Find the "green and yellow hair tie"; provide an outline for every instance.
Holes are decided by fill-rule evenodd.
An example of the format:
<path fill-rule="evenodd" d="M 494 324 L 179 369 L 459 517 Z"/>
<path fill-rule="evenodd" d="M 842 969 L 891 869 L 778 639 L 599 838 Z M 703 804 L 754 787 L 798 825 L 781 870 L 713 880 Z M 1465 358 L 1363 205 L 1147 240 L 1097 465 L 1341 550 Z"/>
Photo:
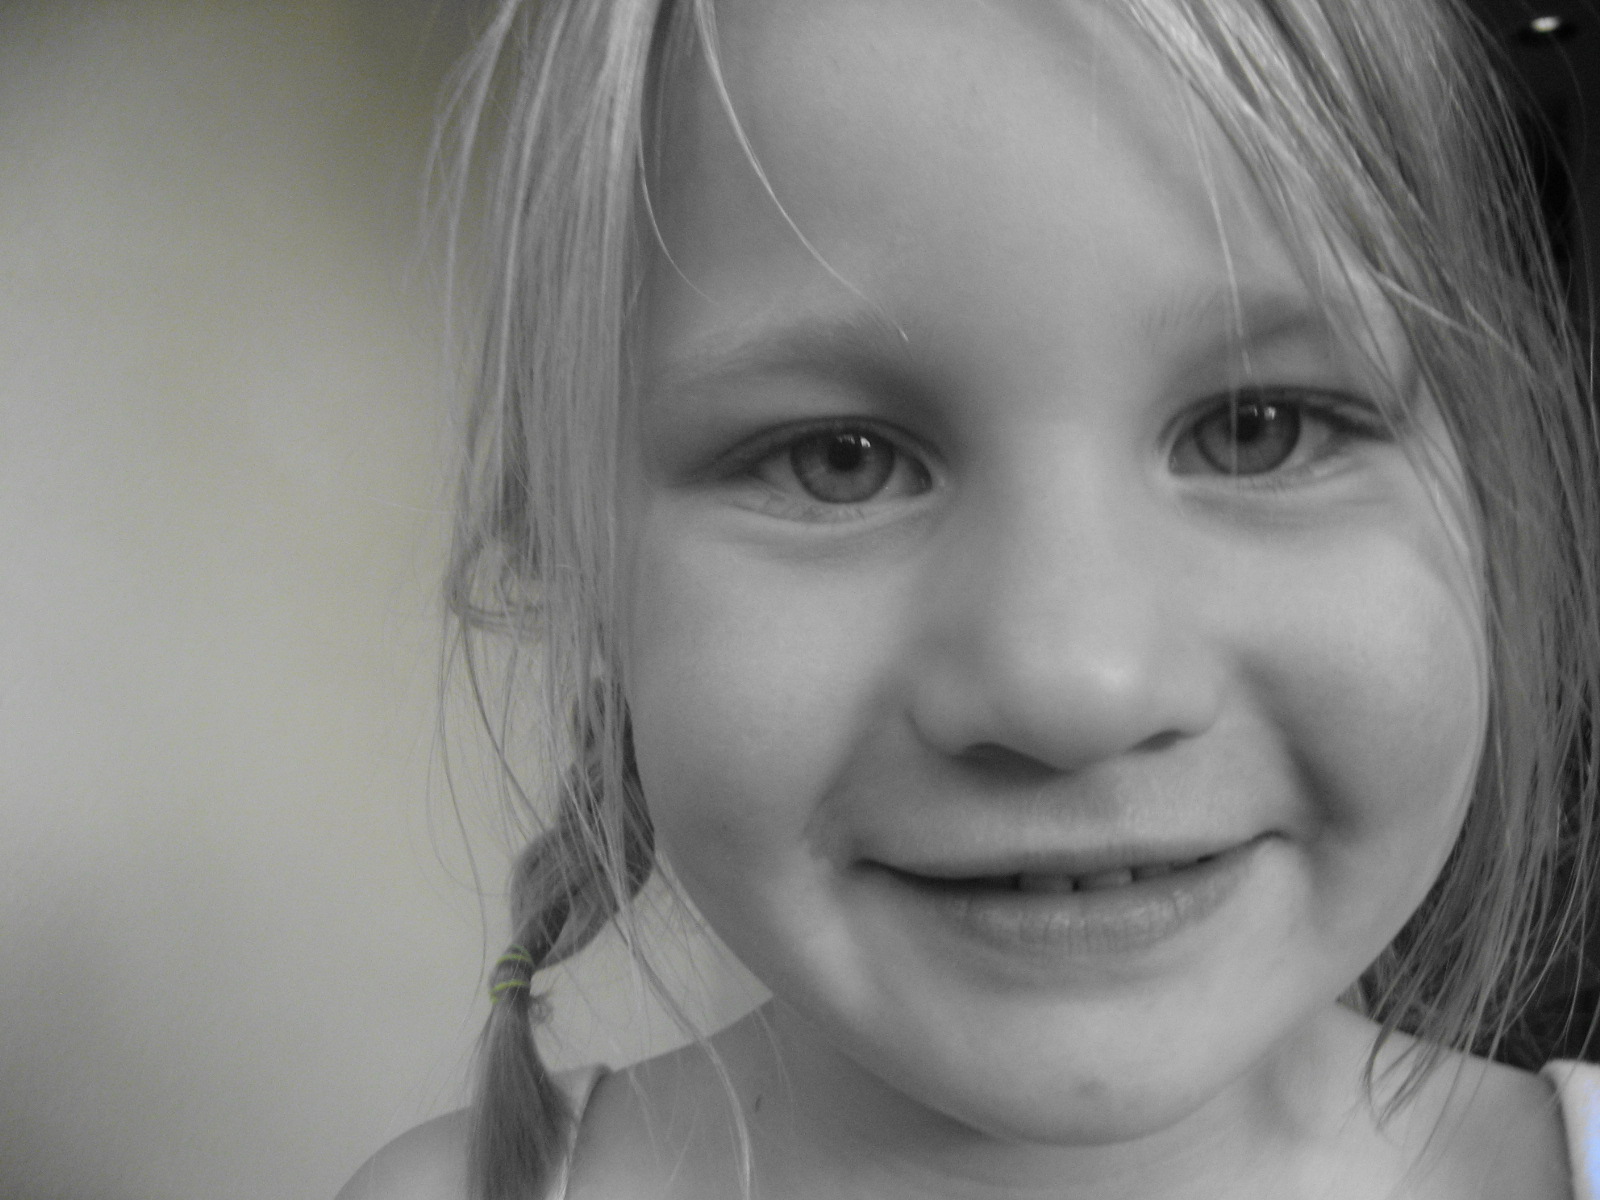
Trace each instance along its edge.
<path fill-rule="evenodd" d="M 497 1003 L 509 992 L 520 989 L 527 990 L 531 988 L 531 976 L 537 964 L 527 949 L 519 945 L 512 945 L 496 962 L 492 973 L 489 994 L 492 1003 Z"/>

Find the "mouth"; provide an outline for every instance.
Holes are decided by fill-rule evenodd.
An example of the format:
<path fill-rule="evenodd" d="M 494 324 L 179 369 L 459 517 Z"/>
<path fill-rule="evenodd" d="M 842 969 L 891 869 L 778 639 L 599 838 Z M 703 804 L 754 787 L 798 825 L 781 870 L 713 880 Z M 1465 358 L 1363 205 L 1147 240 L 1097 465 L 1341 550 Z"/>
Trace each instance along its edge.
<path fill-rule="evenodd" d="M 881 864 L 877 875 L 914 910 L 934 918 L 938 926 L 1007 953 L 1076 957 L 1143 950 L 1202 922 L 1229 900 L 1251 874 L 1259 850 L 1268 839 L 1260 836 L 1238 844 L 1195 852 L 1190 848 L 1055 860 L 1024 856 L 1007 863 L 902 867 Z"/>
<path fill-rule="evenodd" d="M 1120 856 L 1101 855 L 1099 864 L 1052 863 L 1036 859 L 1018 859 L 1015 870 L 991 870 L 986 868 L 936 867 L 901 868 L 884 864 L 884 869 L 910 883 L 956 891 L 971 891 L 1063 894 L 1110 891 L 1204 867 L 1251 844 L 1247 843 L 1203 852 L 1183 851 Z"/>

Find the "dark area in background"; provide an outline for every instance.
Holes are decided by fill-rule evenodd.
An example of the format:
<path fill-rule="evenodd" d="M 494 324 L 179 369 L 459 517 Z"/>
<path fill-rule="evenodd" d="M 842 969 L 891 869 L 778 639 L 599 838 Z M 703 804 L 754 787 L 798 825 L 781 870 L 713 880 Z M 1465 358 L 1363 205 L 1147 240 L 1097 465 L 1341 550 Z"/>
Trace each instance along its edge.
<path fill-rule="evenodd" d="M 1559 261 L 1568 274 L 1569 293 L 1576 317 L 1590 329 L 1597 312 L 1593 291 L 1600 276 L 1595 235 L 1600 225 L 1600 0 L 1469 0 L 1503 53 L 1513 92 L 1523 111 L 1523 135 L 1541 195 L 1542 216 Z"/>
<path fill-rule="evenodd" d="M 1522 111 L 1522 133 L 1541 198 L 1541 217 L 1567 281 L 1569 301 L 1587 348 L 1593 346 L 1599 308 L 1594 291 L 1600 283 L 1600 83 L 1600 0 L 1468 0 L 1503 52 L 1507 75 Z M 1499 1055 L 1519 1065 L 1536 1068 L 1549 1056 L 1600 1059 L 1600 929 L 1600 913 L 1589 913 L 1589 945 L 1554 961 L 1543 1000 L 1530 1012 L 1515 1041 Z"/>

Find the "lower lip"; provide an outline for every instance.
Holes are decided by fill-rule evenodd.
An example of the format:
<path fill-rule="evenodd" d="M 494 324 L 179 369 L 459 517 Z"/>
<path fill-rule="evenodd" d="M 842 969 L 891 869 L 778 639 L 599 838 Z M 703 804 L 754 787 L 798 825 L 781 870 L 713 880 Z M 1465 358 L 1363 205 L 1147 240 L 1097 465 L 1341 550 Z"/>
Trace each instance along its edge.
<path fill-rule="evenodd" d="M 1058 893 L 946 885 L 889 870 L 883 872 L 897 892 L 964 936 L 1011 954 L 1022 953 L 1050 958 L 1072 958 L 1126 954 L 1158 945 L 1201 923 L 1226 904 L 1244 882 L 1264 839 L 1257 839 L 1195 864 L 1163 875 L 1107 889 Z"/>

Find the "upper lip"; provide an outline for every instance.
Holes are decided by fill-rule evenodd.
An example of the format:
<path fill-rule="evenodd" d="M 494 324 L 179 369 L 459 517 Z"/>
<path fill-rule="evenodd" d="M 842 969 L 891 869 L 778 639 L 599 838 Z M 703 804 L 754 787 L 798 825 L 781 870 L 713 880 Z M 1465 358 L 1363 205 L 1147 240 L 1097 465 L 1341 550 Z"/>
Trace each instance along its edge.
<path fill-rule="evenodd" d="M 1247 844 L 1256 838 L 1225 840 L 1212 839 L 1066 850 L 1027 849 L 1011 853 L 926 862 L 879 862 L 881 866 L 897 873 L 933 880 L 963 880 L 1031 875 L 1085 876 L 1109 871 L 1194 862 L 1199 859 L 1212 857 Z"/>

